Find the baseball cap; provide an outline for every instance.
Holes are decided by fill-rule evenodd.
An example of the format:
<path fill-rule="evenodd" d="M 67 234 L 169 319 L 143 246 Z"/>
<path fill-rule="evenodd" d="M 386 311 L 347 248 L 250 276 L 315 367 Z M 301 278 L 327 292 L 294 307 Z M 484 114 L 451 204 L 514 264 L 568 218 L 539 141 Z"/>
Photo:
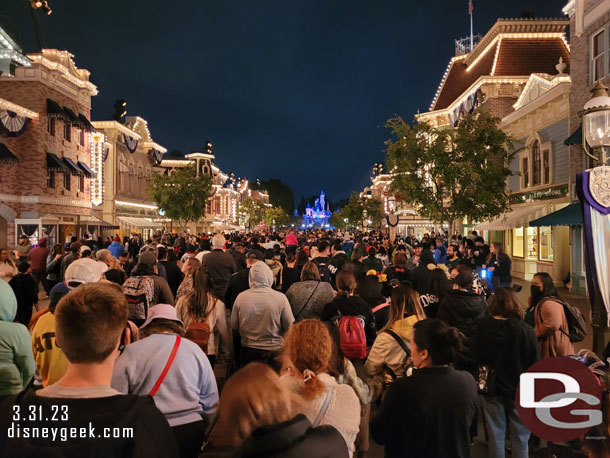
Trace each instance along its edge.
<path fill-rule="evenodd" d="M 150 251 L 146 251 L 141 253 L 138 259 L 138 264 L 147 266 L 152 267 L 156 264 L 157 259 L 154 253 Z"/>
<path fill-rule="evenodd" d="M 261 261 L 264 259 L 264 255 L 258 250 L 254 249 L 247 252 L 247 258 L 251 259 L 254 258 Z"/>
<path fill-rule="evenodd" d="M 108 270 L 108 266 L 104 263 L 88 258 L 82 258 L 72 262 L 66 270 L 64 278 L 67 285 L 71 290 L 83 284 L 88 283 L 95 283 L 102 279 L 103 274 Z"/>
<path fill-rule="evenodd" d="M 80 252 L 81 256 L 87 251 L 91 252 L 91 248 L 89 246 L 85 245 L 84 245 L 80 247 Z"/>
<path fill-rule="evenodd" d="M 158 304 L 153 306 L 148 309 L 148 315 L 145 321 L 140 327 L 140 330 L 150 324 L 152 320 L 157 319 L 166 319 L 178 322 L 182 325 L 184 325 L 182 321 L 178 318 L 176 310 L 174 306 L 167 304 Z"/>

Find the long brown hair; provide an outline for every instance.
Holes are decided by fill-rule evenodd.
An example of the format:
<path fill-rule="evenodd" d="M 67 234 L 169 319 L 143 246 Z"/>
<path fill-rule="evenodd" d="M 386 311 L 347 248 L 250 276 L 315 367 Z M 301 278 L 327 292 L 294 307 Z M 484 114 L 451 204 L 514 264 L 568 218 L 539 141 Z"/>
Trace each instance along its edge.
<path fill-rule="evenodd" d="M 357 285 L 354 273 L 348 270 L 342 270 L 337 274 L 336 281 L 337 291 L 337 295 L 349 296 L 353 292 Z"/>
<path fill-rule="evenodd" d="M 392 327 L 395 322 L 409 316 L 415 315 L 420 320 L 427 318 L 420 303 L 419 294 L 412 288 L 406 285 L 400 285 L 393 289 L 390 304 L 390 309 L 388 322 L 380 332 L 386 331 Z"/>
<path fill-rule="evenodd" d="M 211 279 L 208 274 L 207 269 L 203 266 L 199 266 L 193 273 L 193 290 L 188 294 L 186 298 L 189 314 L 194 318 L 204 318 L 209 314 L 215 301 L 209 301 L 209 296 L 212 295 L 212 290 Z"/>
<path fill-rule="evenodd" d="M 502 287 L 495 292 L 491 299 L 489 307 L 489 312 L 491 316 L 499 316 L 503 318 L 510 318 L 523 319 L 523 312 L 516 293 L 511 287 Z"/>
<path fill-rule="evenodd" d="M 494 253 L 491 253 L 491 250 L 487 258 L 487 262 L 489 262 L 494 254 L 497 261 L 498 260 L 500 255 L 505 253 L 504 252 L 503 247 L 501 243 L 498 242 L 494 242 L 490 244 L 494 247 Z"/>

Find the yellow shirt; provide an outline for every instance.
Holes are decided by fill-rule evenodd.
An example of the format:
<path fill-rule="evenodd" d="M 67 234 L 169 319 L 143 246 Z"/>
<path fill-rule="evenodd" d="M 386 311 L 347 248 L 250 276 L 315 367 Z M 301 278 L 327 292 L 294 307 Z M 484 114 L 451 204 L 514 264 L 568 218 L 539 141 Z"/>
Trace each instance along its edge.
<path fill-rule="evenodd" d="M 39 318 L 32 332 L 32 345 L 35 363 L 42 379 L 42 383 L 44 387 L 54 384 L 66 373 L 68 365 L 68 361 L 62 350 L 56 345 L 55 338 L 55 321 L 53 313 L 47 312 Z"/>

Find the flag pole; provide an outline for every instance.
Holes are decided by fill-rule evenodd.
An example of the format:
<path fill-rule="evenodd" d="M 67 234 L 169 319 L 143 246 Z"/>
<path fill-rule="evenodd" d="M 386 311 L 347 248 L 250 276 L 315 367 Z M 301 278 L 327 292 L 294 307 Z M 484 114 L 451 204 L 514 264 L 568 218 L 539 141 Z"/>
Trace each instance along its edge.
<path fill-rule="evenodd" d="M 473 49 L 473 20 L 472 3 L 470 3 L 471 7 L 470 5 L 470 50 L 472 53 Z"/>

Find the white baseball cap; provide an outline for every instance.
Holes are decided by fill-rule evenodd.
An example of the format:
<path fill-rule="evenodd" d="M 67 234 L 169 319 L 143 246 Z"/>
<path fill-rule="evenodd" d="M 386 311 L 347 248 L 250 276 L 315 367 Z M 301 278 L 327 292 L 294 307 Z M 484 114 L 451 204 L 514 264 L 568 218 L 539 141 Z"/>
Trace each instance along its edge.
<path fill-rule="evenodd" d="M 83 284 L 88 283 L 95 283 L 102 279 L 103 275 L 108 269 L 108 267 L 105 263 L 88 258 L 82 258 L 71 262 L 67 269 L 64 276 L 64 280 L 66 284 L 71 290 Z"/>

